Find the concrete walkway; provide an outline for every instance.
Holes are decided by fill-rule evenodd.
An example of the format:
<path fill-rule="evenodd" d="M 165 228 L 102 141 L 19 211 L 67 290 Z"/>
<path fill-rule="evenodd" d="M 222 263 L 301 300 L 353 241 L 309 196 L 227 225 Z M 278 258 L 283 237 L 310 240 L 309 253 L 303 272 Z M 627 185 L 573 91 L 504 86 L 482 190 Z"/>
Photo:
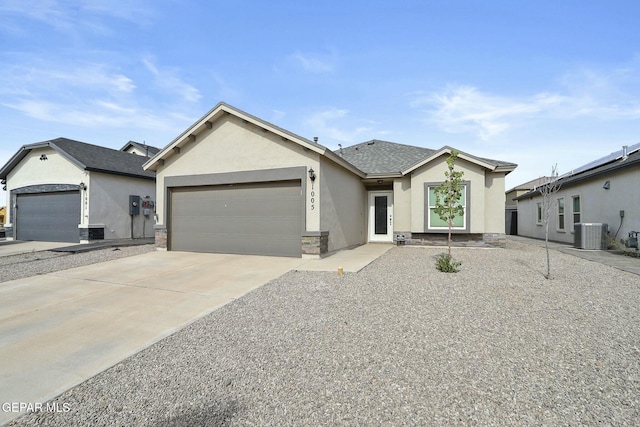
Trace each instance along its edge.
<path fill-rule="evenodd" d="M 332 271 L 337 272 L 340 267 L 345 272 L 357 272 L 392 248 L 393 244 L 369 243 L 355 248 L 339 251 L 326 258 L 305 260 L 295 269 L 299 271 Z"/>
<path fill-rule="evenodd" d="M 345 271 L 359 271 L 393 246 L 373 244 L 339 252 L 325 259 L 309 259 L 158 251 L 87 266 L 1 283 L 0 292 L 0 402 L 43 403 L 235 299 L 291 270 L 336 271 L 340 266 Z M 26 241 L 22 248 L 48 250 L 61 243 L 47 245 Z M 0 411 L 0 425 L 16 417 L 18 413 Z M 0 247 L 21 246 L 17 243 Z"/>

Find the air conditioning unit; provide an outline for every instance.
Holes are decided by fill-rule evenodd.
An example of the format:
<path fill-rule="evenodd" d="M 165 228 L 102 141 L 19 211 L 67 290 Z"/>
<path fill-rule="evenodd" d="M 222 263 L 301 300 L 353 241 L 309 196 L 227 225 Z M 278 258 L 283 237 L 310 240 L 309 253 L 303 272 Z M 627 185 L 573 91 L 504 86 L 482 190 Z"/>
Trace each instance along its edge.
<path fill-rule="evenodd" d="M 574 239 L 575 247 L 579 249 L 596 250 L 602 250 L 607 248 L 606 240 L 608 225 L 601 223 L 576 223 L 574 226 Z"/>

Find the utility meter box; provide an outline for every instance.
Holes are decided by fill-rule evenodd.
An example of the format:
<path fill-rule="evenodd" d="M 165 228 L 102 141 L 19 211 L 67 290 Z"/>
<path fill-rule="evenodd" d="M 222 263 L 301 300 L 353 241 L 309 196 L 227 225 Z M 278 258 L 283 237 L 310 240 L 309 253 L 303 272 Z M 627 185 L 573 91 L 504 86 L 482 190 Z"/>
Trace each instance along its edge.
<path fill-rule="evenodd" d="M 134 195 L 130 195 L 129 198 L 129 211 L 130 215 L 139 215 L 140 213 L 140 208 L 141 200 L 140 196 Z"/>

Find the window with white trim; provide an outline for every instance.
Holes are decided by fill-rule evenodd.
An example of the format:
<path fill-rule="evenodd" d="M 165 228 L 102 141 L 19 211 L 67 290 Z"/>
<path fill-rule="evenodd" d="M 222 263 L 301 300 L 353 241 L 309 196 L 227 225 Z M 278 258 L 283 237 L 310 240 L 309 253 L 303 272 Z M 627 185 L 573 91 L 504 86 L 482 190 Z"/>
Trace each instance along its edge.
<path fill-rule="evenodd" d="M 542 202 L 538 202 L 536 208 L 537 206 L 537 209 L 536 224 L 539 224 L 538 225 L 542 224 L 543 218 L 543 209 Z"/>
<path fill-rule="evenodd" d="M 573 196 L 572 199 L 572 209 L 573 221 L 571 225 L 571 229 L 573 232 L 574 228 L 574 224 L 582 222 L 581 221 L 581 203 L 580 196 Z"/>
<path fill-rule="evenodd" d="M 557 201 L 557 230 L 562 231 L 566 230 L 565 229 L 565 203 L 564 198 L 558 198 Z"/>

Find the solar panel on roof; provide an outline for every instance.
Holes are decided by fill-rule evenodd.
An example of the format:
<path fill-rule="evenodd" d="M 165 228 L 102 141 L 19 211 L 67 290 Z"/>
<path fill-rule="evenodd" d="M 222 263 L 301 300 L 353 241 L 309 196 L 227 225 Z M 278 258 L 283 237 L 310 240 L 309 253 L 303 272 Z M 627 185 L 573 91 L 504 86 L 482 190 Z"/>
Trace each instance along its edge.
<path fill-rule="evenodd" d="M 608 163 L 618 159 L 622 158 L 623 154 L 623 150 L 622 149 L 596 160 L 579 167 L 575 169 L 568 175 L 572 175 L 592 169 L 596 167 L 601 166 Z M 635 144 L 627 147 L 627 155 L 628 155 L 640 149 L 640 143 Z"/>

